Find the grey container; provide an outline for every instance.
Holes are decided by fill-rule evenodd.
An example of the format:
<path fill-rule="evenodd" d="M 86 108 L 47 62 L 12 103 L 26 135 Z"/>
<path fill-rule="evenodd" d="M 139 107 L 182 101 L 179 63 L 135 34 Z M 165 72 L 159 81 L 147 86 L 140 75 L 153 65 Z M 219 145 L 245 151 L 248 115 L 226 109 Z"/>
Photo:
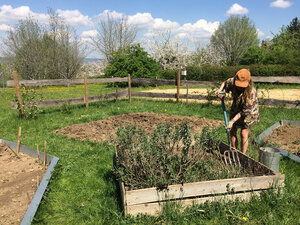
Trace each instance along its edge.
<path fill-rule="evenodd" d="M 277 149 L 272 147 L 261 147 L 259 153 L 259 161 L 261 162 L 268 167 L 277 172 L 279 172 L 280 153 L 281 152 Z"/>

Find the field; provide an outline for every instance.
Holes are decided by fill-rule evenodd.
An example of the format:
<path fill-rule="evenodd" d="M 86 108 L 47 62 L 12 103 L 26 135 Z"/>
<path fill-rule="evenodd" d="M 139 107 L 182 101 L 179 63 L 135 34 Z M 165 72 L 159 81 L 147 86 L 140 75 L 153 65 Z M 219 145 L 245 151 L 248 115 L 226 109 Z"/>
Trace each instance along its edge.
<path fill-rule="evenodd" d="M 87 111 L 83 105 L 71 106 L 71 114 L 63 113 L 60 108 L 46 108 L 41 110 L 37 119 L 27 120 L 18 119 L 18 111 L 10 109 L 10 102 L 14 100 L 15 90 L 7 88 L 4 93 L 0 90 L 0 138 L 16 142 L 17 138 L 18 126 L 22 126 L 22 144 L 35 148 L 36 144 L 43 147 L 43 141 L 47 140 L 47 150 L 49 154 L 59 157 L 59 162 L 51 179 L 46 193 L 32 224 L 164 224 L 168 223 L 177 224 L 234 224 L 246 222 L 250 224 L 300 224 L 299 210 L 300 194 L 300 165 L 286 158 L 282 158 L 280 162 L 280 172 L 286 175 L 285 188 L 280 192 L 264 192 L 260 198 L 254 196 L 249 203 L 238 201 L 226 203 L 220 202 L 209 204 L 195 205 L 184 210 L 180 210 L 180 205 L 167 207 L 163 213 L 157 217 L 143 216 L 133 217 L 129 216 L 123 217 L 118 186 L 113 171 L 113 158 L 114 150 L 108 141 L 96 142 L 89 140 L 79 140 L 52 132 L 72 125 L 107 119 L 111 116 L 116 116 L 128 113 L 150 113 L 204 118 L 223 121 L 223 114 L 220 104 L 190 103 L 178 103 L 171 101 L 158 101 L 146 99 L 133 99 L 130 105 L 127 99 L 123 100 L 95 103 L 90 104 Z M 261 121 L 251 129 L 250 137 L 250 145 L 247 154 L 257 160 L 258 147 L 251 142 L 268 127 L 280 120 L 300 120 L 300 109 L 292 109 L 260 106 Z M 45 99 L 52 99 L 76 97 L 84 96 L 84 89 L 82 85 L 68 87 L 45 87 L 35 91 Z M 89 85 L 89 95 L 104 94 L 116 90 L 102 85 Z M 222 139 L 226 142 L 226 134 L 222 126 L 217 129 Z M 135 90 L 147 90 L 152 88 L 135 88 Z M 277 86 L 281 89 L 291 89 L 284 86 Z M 293 85 L 293 89 L 299 89 L 299 85 Z M 162 87 L 159 89 L 168 89 L 171 87 Z M 264 88 L 273 89 L 273 86 Z"/>

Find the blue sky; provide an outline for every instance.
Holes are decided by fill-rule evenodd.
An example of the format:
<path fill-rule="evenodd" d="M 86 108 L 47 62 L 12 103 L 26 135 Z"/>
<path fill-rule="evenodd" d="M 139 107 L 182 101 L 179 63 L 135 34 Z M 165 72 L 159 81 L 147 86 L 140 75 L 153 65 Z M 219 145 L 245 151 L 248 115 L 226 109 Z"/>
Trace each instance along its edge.
<path fill-rule="evenodd" d="M 208 43 L 209 38 L 218 27 L 220 23 L 222 23 L 231 15 L 246 15 L 253 21 L 258 31 L 259 39 L 267 39 L 278 33 L 282 25 L 289 25 L 292 19 L 299 16 L 300 8 L 300 0 L 209 0 L 207 1 L 201 0 L 139 0 L 55 0 L 0 0 L 0 38 L 5 37 L 7 29 L 13 28 L 18 21 L 25 18 L 30 14 L 42 23 L 46 23 L 47 19 L 47 11 L 49 7 L 53 9 L 77 30 L 77 34 L 84 40 L 88 41 L 88 37 L 95 34 L 95 27 L 99 19 L 105 12 L 117 17 L 125 16 L 129 22 L 138 26 L 140 31 L 138 38 L 140 40 L 149 38 L 160 30 L 172 29 L 175 36 L 182 39 L 189 39 L 196 40 L 204 44 Z"/>

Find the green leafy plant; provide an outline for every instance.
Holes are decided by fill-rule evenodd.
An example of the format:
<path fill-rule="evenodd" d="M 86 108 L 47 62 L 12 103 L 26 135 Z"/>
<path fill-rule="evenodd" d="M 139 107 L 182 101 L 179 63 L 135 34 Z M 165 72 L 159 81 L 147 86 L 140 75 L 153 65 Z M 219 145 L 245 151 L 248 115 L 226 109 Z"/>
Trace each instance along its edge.
<path fill-rule="evenodd" d="M 70 101 L 65 101 L 60 108 L 60 111 L 65 114 L 71 114 L 72 112 Z"/>
<path fill-rule="evenodd" d="M 39 108 L 37 107 L 39 103 L 42 99 L 41 95 L 37 94 L 35 90 L 33 89 L 22 87 L 21 87 L 20 91 L 22 102 L 23 110 L 23 114 L 20 110 L 20 108 L 21 108 L 17 98 L 17 96 L 15 96 L 15 101 L 17 101 L 18 102 L 18 106 L 17 107 L 19 110 L 19 117 L 25 119 L 33 119 L 37 118 L 39 112 Z"/>
<path fill-rule="evenodd" d="M 206 180 L 223 179 L 231 177 L 237 177 L 242 174 L 242 170 L 238 167 L 226 165 L 219 159 L 219 155 L 207 152 L 215 149 L 218 153 L 218 145 L 219 141 L 216 132 L 205 128 L 200 136 L 193 137 L 191 133 L 191 128 L 187 122 L 185 122 L 175 127 L 170 124 L 164 125 L 160 124 L 155 128 L 154 132 L 148 135 L 141 129 L 137 129 L 135 125 L 125 127 L 121 125 L 117 131 L 117 135 L 115 142 L 118 166 L 115 170 L 116 175 L 125 182 L 125 185 L 131 189 L 151 187 L 156 187 L 159 189 L 165 189 L 171 184 L 185 183 Z"/>

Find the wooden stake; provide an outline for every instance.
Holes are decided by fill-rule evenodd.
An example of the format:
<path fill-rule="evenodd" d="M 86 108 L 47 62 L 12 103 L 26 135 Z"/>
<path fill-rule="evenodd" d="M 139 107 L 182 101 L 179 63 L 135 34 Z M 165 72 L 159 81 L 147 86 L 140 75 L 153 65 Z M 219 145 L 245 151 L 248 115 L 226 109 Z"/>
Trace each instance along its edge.
<path fill-rule="evenodd" d="M 188 90 L 189 88 L 187 83 L 186 85 L 187 89 L 186 96 L 186 103 L 188 103 Z"/>
<path fill-rule="evenodd" d="M 177 85 L 177 104 L 179 102 L 180 96 L 180 81 L 181 69 L 178 69 Z"/>
<path fill-rule="evenodd" d="M 8 146 L 5 148 L 13 152 L 17 157 L 18 158 L 20 158 L 18 154 L 12 149 Z"/>
<path fill-rule="evenodd" d="M 20 146 L 21 131 L 23 129 L 20 127 L 19 126 L 17 141 L 17 154 L 19 154 Z"/>
<path fill-rule="evenodd" d="M 47 143 L 45 139 L 44 144 L 44 159 L 43 166 L 44 164 L 44 169 L 46 169 L 46 147 Z"/>
<path fill-rule="evenodd" d="M 129 103 L 131 103 L 131 77 L 129 73 L 128 75 L 128 91 Z"/>
<path fill-rule="evenodd" d="M 16 71 L 12 72 L 14 73 L 14 81 L 15 85 L 16 93 L 18 100 L 20 108 L 19 107 L 20 115 L 22 118 L 24 115 L 24 113 L 22 101 L 19 87 L 19 83 L 17 73 Z"/>
<path fill-rule="evenodd" d="M 88 110 L 88 94 L 87 79 L 87 75 L 85 72 L 84 77 L 85 91 L 85 101 L 86 107 Z"/>

